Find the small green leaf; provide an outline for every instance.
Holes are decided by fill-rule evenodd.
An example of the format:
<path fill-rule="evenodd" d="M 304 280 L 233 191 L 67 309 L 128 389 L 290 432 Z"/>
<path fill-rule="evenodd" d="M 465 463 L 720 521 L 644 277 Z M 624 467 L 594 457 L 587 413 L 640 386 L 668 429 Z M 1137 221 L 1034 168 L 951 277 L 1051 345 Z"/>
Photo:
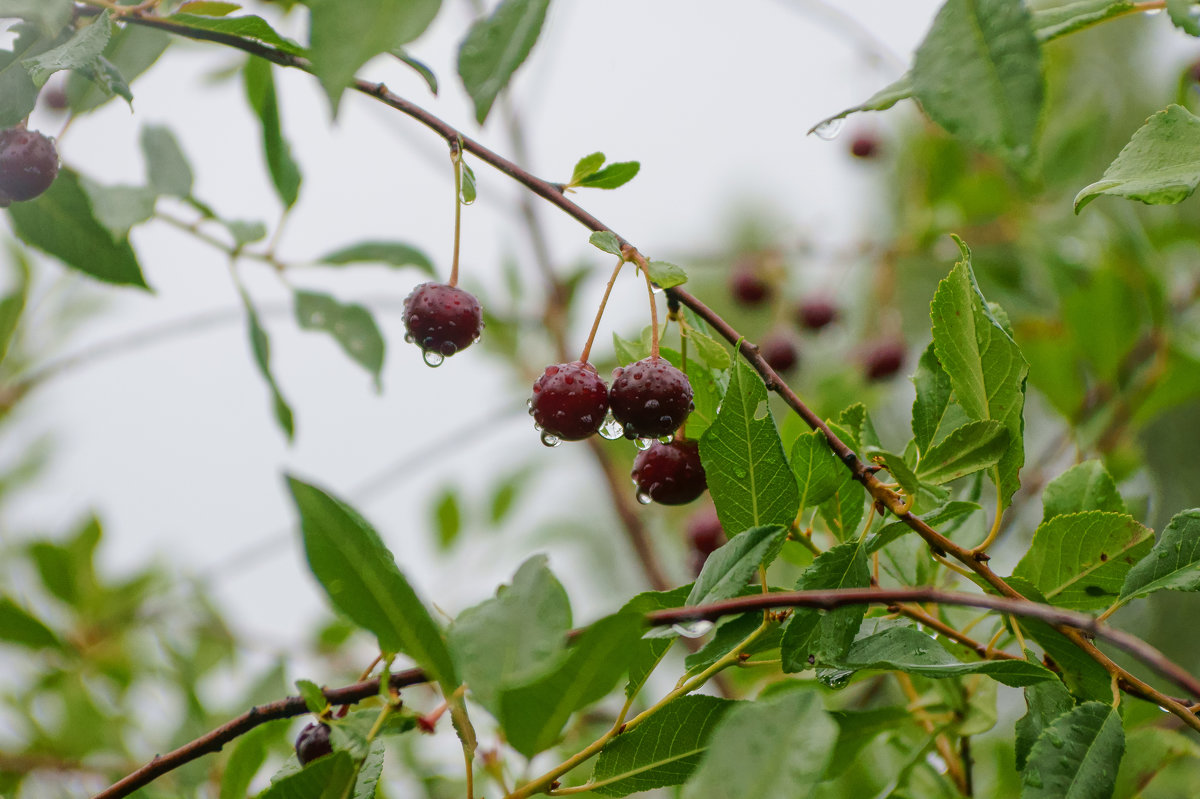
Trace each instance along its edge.
<path fill-rule="evenodd" d="M 461 511 L 457 492 L 453 487 L 448 487 L 437 496 L 433 504 L 432 513 L 432 521 L 436 536 L 438 547 L 443 551 L 450 549 L 458 539 L 462 529 Z"/>
<path fill-rule="evenodd" d="M 550 0 L 503 0 L 489 17 L 478 19 L 471 27 L 460 46 L 458 54 L 458 72 L 468 93 L 474 102 L 477 122 L 483 124 L 496 98 L 528 55 L 538 38 Z"/>
<path fill-rule="evenodd" d="M 226 16 L 242 7 L 238 4 L 230 2 L 221 2 L 217 0 L 189 0 L 179 7 L 180 11 L 203 16 L 220 17 Z"/>
<path fill-rule="evenodd" d="M 863 517 L 867 494 L 864 487 L 854 479 L 853 475 L 839 460 L 839 469 L 840 481 L 831 496 L 820 504 L 819 511 L 830 531 L 842 542 L 854 534 Z M 830 429 L 853 450 L 858 450 L 857 435 L 835 423 L 829 423 Z"/>
<path fill-rule="evenodd" d="M 823 434 L 817 430 L 799 435 L 795 442 L 791 454 L 791 465 L 798 482 L 800 497 L 800 510 L 819 505 L 832 497 L 844 481 L 844 467 L 830 448 Z"/>
<path fill-rule="evenodd" d="M 1117 489 L 1115 482 L 1099 460 L 1091 460 L 1074 466 L 1052 480 L 1044 489 L 1042 498 L 1044 509 L 1042 522 L 1046 522 L 1057 516 L 1087 511 L 1105 511 L 1125 514 L 1128 510 Z"/>
<path fill-rule="evenodd" d="M 108 230 L 114 243 L 126 240 L 131 228 L 152 218 L 155 211 L 157 194 L 153 189 L 135 186 L 103 186 L 81 175 L 80 184 L 86 195 L 99 223 Z"/>
<path fill-rule="evenodd" d="M 874 448 L 870 448 L 866 451 L 870 459 L 883 467 L 904 492 L 914 497 L 920 490 L 921 484 L 912 468 L 902 455 Z"/>
<path fill-rule="evenodd" d="M 711 369 L 718 370 L 726 370 L 731 366 L 732 361 L 728 351 L 722 344 L 711 336 L 689 325 L 685 335 L 689 343 L 693 344 L 696 349 L 695 356 Z"/>
<path fill-rule="evenodd" d="M 997 464 L 1007 451 L 1009 444 L 1009 432 L 1001 422 L 993 420 L 969 422 L 953 431 L 943 440 L 929 448 L 918 464 L 916 476 L 921 482 L 936 485 L 941 485 Z"/>
<path fill-rule="evenodd" d="M 193 183 L 193 174 L 187 159 L 174 135 L 164 126 L 148 125 L 143 128 L 141 135 L 141 147 L 146 160 L 149 185 L 159 193 L 184 198 L 190 196 Z"/>
<path fill-rule="evenodd" d="M 898 102 L 913 96 L 913 83 L 911 73 L 905 73 L 902 77 L 878 91 L 861 104 L 848 108 L 835 115 L 822 120 L 808 130 L 809 135 L 817 132 L 819 136 L 823 130 L 833 130 L 840 120 L 854 113 L 865 111 L 880 111 L 890 109 Z"/>
<path fill-rule="evenodd" d="M 271 393 L 274 414 L 279 425 L 290 441 L 294 439 L 295 434 L 294 415 L 290 406 L 283 396 L 270 367 L 270 345 L 269 338 L 248 295 L 243 289 L 239 289 L 247 316 L 247 321 L 253 356 L 260 373 L 267 383 Z"/>
<path fill-rule="evenodd" d="M 34 649 L 51 648 L 61 648 L 62 644 L 56 634 L 42 621 L 7 597 L 0 595 L 0 640 Z"/>
<path fill-rule="evenodd" d="M 604 796 L 621 797 L 634 793 L 680 784 L 687 780 L 707 751 L 712 733 L 726 713 L 739 703 L 704 695 L 688 695 L 675 700 L 634 729 L 613 739 L 599 754 L 589 783 L 593 792 Z"/>
<path fill-rule="evenodd" d="M 439 88 L 437 77 L 430 67 L 423 62 L 410 55 L 409 53 L 399 48 L 392 51 L 392 55 L 415 71 L 424 81 L 433 95 L 437 97 Z"/>
<path fill-rule="evenodd" d="M 620 241 L 615 233 L 606 230 L 592 233 L 589 240 L 592 245 L 604 251 L 617 256 L 622 256 Z"/>
<path fill-rule="evenodd" d="M 919 451 L 923 454 L 935 443 L 939 442 L 951 432 L 970 420 L 962 409 L 952 398 L 951 380 L 938 359 L 934 343 L 931 342 L 920 358 L 916 372 L 911 378 L 917 393 L 912 408 L 912 431 Z"/>
<path fill-rule="evenodd" d="M 665 289 L 674 287 L 686 283 L 688 279 L 686 272 L 680 267 L 669 262 L 652 260 L 647 263 L 647 271 L 652 281 L 661 288 Z"/>
<path fill-rule="evenodd" d="M 302 330 L 321 331 L 330 334 L 349 357 L 371 373 L 378 386 L 385 355 L 385 342 L 373 317 L 368 309 L 361 305 L 350 303 L 344 304 L 329 295 L 299 290 L 295 292 L 295 316 Z"/>
<path fill-rule="evenodd" d="M 768 565 L 778 553 L 786 536 L 786 528 L 779 525 L 767 525 L 752 528 L 733 536 L 728 542 L 710 554 L 694 584 L 685 604 L 689 606 L 703 605 L 737 596 L 760 566 Z"/>
<path fill-rule="evenodd" d="M 640 162 L 618 162 L 610 164 L 580 180 L 577 184 L 582 187 L 605 189 L 615 189 L 629 182 L 640 172 Z"/>
<path fill-rule="evenodd" d="M 1049 680 L 1024 687 L 1024 691 L 1027 713 L 1015 723 L 1015 749 L 1017 770 L 1023 770 L 1030 751 L 1043 730 L 1059 717 L 1073 708 L 1075 703 L 1066 687 L 1058 680 Z"/>
<path fill-rule="evenodd" d="M 460 190 L 460 196 L 461 202 L 465 205 L 469 205 L 475 202 L 477 198 L 477 184 L 475 174 L 470 166 L 464 162 L 461 163 L 462 175 L 462 180 Z"/>
<path fill-rule="evenodd" d="M 1106 799 L 1112 795 L 1120 762 L 1126 748 L 1119 709 L 1102 702 L 1087 702 L 1060 716 L 1044 729 L 1029 753 L 1022 775 L 1022 799 Z"/>
<path fill-rule="evenodd" d="M 431 276 L 436 276 L 432 262 L 422 251 L 410 245 L 399 242 L 377 241 L 367 241 L 345 247 L 325 255 L 319 259 L 319 263 L 330 265 L 343 265 L 357 263 L 378 263 L 398 268 L 413 266 Z"/>
<path fill-rule="evenodd" d="M 279 719 L 261 725 L 238 737 L 222 772 L 219 799 L 243 799 L 247 796 L 251 782 L 265 762 L 269 748 L 283 739 L 290 724 L 290 719 Z"/>
<path fill-rule="evenodd" d="M 94 22 L 79 29 L 64 43 L 37 56 L 22 61 L 36 87 L 42 87 L 51 75 L 62 70 L 78 70 L 95 69 L 97 61 L 103 52 L 112 34 L 111 11 L 105 10 Z"/>
<path fill-rule="evenodd" d="M 289 476 L 288 485 L 299 513 L 305 549 L 310 568 L 337 609 L 361 626 L 375 634 L 384 652 L 402 652 L 417 662 L 448 696 L 458 687 L 454 666 L 440 630 L 396 564 L 392 554 L 369 523 L 349 506 L 321 489 Z"/>
<path fill-rule="evenodd" d="M 973 502 L 954 500 L 922 517 L 922 521 L 944 535 L 948 535 L 960 526 L 970 514 L 981 510 L 981 506 Z M 869 553 L 877 552 L 891 542 L 910 532 L 912 528 L 902 521 L 896 521 L 887 524 L 876 533 L 868 538 L 867 547 Z"/>
<path fill-rule="evenodd" d="M 867 605 L 851 605 L 825 612 L 809 608 L 797 608 L 784 627 L 780 648 L 782 668 L 785 672 L 801 672 L 812 668 L 815 663 L 835 662 L 843 657 L 858 631 L 867 610 Z M 825 590 L 869 587 L 871 577 L 866 547 L 862 542 L 848 542 L 836 546 L 817 556 L 813 563 L 801 576 L 795 586 L 796 590 Z"/>
<path fill-rule="evenodd" d="M 1035 31 L 1040 42 L 1045 43 L 1112 18 L 1126 14 L 1135 8 L 1135 0 L 1076 0 L 1063 4 L 1035 10 L 1032 14 Z"/>
<path fill-rule="evenodd" d="M 10 285 L 10 291 L 0 299 L 0 364 L 7 357 L 15 334 L 24 314 L 28 300 L 30 287 L 31 266 L 26 252 L 11 241 L 8 246 L 12 270 L 15 274 L 13 280 L 14 285 Z"/>
<path fill-rule="evenodd" d="M 570 180 L 567 185 L 572 186 L 578 185 L 581 180 L 590 176 L 599 170 L 603 166 L 605 159 L 604 153 L 600 152 L 595 152 L 580 159 L 575 166 Z"/>
<path fill-rule="evenodd" d="M 1177 204 L 1191 195 L 1200 183 L 1200 159 L 1195 158 L 1200 146 L 1200 118 L 1178 105 L 1173 104 L 1154 115 L 1137 131 L 1106 170 L 1100 180 L 1084 188 L 1075 196 L 1074 205 L 1076 214 L 1099 195 L 1111 195 L 1139 201 L 1148 204 Z"/>
<path fill-rule="evenodd" d="M 274 187 L 285 208 L 290 208 L 297 201 L 302 178 L 299 166 L 292 156 L 289 144 L 283 134 L 271 64 L 266 60 L 252 57 L 248 59 L 243 71 L 243 81 L 247 102 L 259 120 L 266 163 Z"/>
<path fill-rule="evenodd" d="M 1194 0 L 1167 0 L 1166 4 L 1169 17 L 1175 26 L 1189 35 L 1196 37 L 1200 35 L 1200 23 L 1196 15 L 1196 8 Z"/>
<path fill-rule="evenodd" d="M 1150 551 L 1128 571 L 1119 597 L 1123 602 L 1161 590 L 1194 591 L 1200 590 L 1200 509 L 1191 509 L 1180 512 L 1172 519 Z"/>

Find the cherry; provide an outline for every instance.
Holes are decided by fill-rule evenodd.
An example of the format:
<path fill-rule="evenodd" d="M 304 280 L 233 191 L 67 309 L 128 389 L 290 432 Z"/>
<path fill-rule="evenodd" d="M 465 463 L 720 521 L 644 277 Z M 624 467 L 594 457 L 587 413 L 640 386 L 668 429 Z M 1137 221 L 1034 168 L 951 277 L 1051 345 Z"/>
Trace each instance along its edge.
<path fill-rule="evenodd" d="M 868 133 L 860 133 L 853 138 L 850 143 L 850 151 L 851 155 L 857 158 L 866 160 L 874 158 L 879 154 L 880 146 L 879 140 L 875 135 Z"/>
<path fill-rule="evenodd" d="M 751 263 L 744 261 L 740 261 L 735 266 L 730 278 L 730 290 L 735 301 L 744 306 L 751 307 L 758 306 L 768 299 L 771 293 L 771 286 L 763 277 L 758 269 Z"/>
<path fill-rule="evenodd" d="M 310 723 L 302 729 L 295 742 L 295 750 L 299 761 L 303 766 L 314 760 L 332 753 L 332 746 L 330 742 L 330 727 L 323 723 Z"/>
<path fill-rule="evenodd" d="M 760 353 L 764 360 L 777 372 L 784 373 L 793 369 L 798 361 L 798 355 L 795 345 L 788 337 L 779 333 L 769 335 L 760 346 Z"/>
<path fill-rule="evenodd" d="M 831 300 L 821 297 L 813 297 L 803 301 L 796 307 L 796 319 L 803 328 L 814 331 L 820 330 L 835 321 L 838 316 L 838 309 Z"/>
<path fill-rule="evenodd" d="M 65 111 L 69 106 L 69 101 L 64 82 L 57 82 L 46 86 L 43 90 L 41 96 L 46 106 L 50 109 L 56 111 Z"/>
<path fill-rule="evenodd" d="M 415 287 L 404 301 L 404 319 L 407 331 L 406 339 L 419 345 L 426 354 L 426 362 L 433 366 L 440 365 L 444 357 L 448 357 L 470 346 L 479 336 L 483 325 L 481 305 L 473 295 L 456 287 L 433 282 L 426 282 Z"/>
<path fill-rule="evenodd" d="M 627 438 L 647 437 L 655 438 L 671 434 L 681 425 L 694 406 L 692 388 L 685 374 L 661 357 L 653 356 L 614 371 L 609 400 L 614 418 L 622 424 Z"/>
<path fill-rule="evenodd" d="M 584 439 L 597 432 L 604 422 L 608 408 L 609 389 L 590 363 L 577 361 L 569 363 L 548 366 L 542 376 L 534 383 L 532 397 L 529 402 L 529 410 L 536 423 L 543 430 L 544 442 L 550 435 L 556 439 L 572 441 Z"/>
<path fill-rule="evenodd" d="M 691 561 L 694 573 L 698 575 L 708 556 L 726 542 L 726 535 L 714 508 L 709 507 L 693 515 L 689 520 L 686 533 L 691 550 Z"/>
<path fill-rule="evenodd" d="M 59 165 L 58 154 L 52 141 L 40 133 L 22 128 L 12 128 L 0 132 L 0 206 L 7 206 L 13 201 L 25 201 L 33 199 L 47 190 L 57 176 Z"/>
<path fill-rule="evenodd" d="M 707 488 L 705 472 L 701 463 L 697 441 L 688 439 L 677 439 L 665 444 L 656 442 L 636 456 L 631 476 L 637 488 L 639 501 L 652 501 L 667 505 L 677 505 L 689 503 L 699 497 Z"/>
<path fill-rule="evenodd" d="M 904 363 L 906 352 L 904 341 L 897 339 L 886 339 L 875 344 L 866 352 L 863 358 L 863 367 L 867 379 L 872 381 L 883 380 L 891 377 L 898 372 Z"/>

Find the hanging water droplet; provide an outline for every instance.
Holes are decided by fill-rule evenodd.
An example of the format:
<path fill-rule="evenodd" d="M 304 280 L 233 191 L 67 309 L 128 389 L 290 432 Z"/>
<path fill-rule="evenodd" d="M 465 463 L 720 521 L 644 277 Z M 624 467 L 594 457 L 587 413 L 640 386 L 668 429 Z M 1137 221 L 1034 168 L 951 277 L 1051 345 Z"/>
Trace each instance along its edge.
<path fill-rule="evenodd" d="M 690 638 L 698 638 L 706 634 L 713 629 L 714 626 L 712 622 L 705 620 L 699 620 L 690 622 L 677 624 L 672 625 L 672 630 L 683 637 Z"/>
<path fill-rule="evenodd" d="M 431 350 L 423 350 L 423 359 L 428 366 L 436 368 L 444 362 L 445 358 L 441 353 Z"/>
<path fill-rule="evenodd" d="M 557 447 L 561 442 L 560 438 L 546 431 L 542 431 L 541 436 L 541 442 L 548 447 Z"/>
<path fill-rule="evenodd" d="M 533 399 L 529 398 L 526 403 L 527 410 L 529 415 L 533 415 L 534 412 Z"/>
<path fill-rule="evenodd" d="M 657 439 L 658 443 L 665 445 L 670 444 L 673 439 L 673 435 L 666 435 L 660 437 Z"/>
<path fill-rule="evenodd" d="M 643 451 L 648 450 L 652 443 L 652 439 L 644 438 L 636 438 L 634 441 L 634 445 L 638 451 Z"/>
<path fill-rule="evenodd" d="M 853 671 L 842 669 L 822 669 L 817 672 L 817 679 L 824 685 L 832 689 L 838 690 L 844 688 L 849 682 L 854 673 Z"/>
<path fill-rule="evenodd" d="M 415 337 L 410 333 L 406 333 L 404 338 L 406 342 L 411 344 L 415 342 Z"/>
<path fill-rule="evenodd" d="M 826 121 L 817 126 L 814 130 L 815 135 L 824 140 L 831 141 L 835 139 L 840 133 L 844 126 L 844 119 L 839 118 Z"/>
<path fill-rule="evenodd" d="M 643 505 L 647 505 L 651 504 L 652 500 L 651 496 L 645 492 L 640 491 L 636 493 L 636 499 L 639 504 Z"/>
<path fill-rule="evenodd" d="M 622 425 L 614 419 L 610 412 L 598 431 L 600 436 L 607 440 L 615 440 L 621 438 L 624 432 Z"/>

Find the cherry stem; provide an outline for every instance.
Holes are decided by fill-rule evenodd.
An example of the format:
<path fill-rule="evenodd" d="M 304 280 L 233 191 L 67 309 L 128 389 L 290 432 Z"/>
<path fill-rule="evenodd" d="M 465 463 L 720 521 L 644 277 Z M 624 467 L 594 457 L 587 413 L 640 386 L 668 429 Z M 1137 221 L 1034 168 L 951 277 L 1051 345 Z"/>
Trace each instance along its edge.
<path fill-rule="evenodd" d="M 651 344 L 650 359 L 656 359 L 660 358 L 660 347 L 657 308 L 653 290 L 653 284 L 649 275 L 647 259 L 631 247 L 622 247 L 622 253 L 633 260 L 641 270 L 645 278 L 650 306 L 651 320 Z"/>
<path fill-rule="evenodd" d="M 461 146 L 457 140 L 450 143 L 450 155 L 454 170 L 455 206 L 454 233 L 453 249 L 451 270 L 448 285 L 452 287 L 457 287 L 459 266 L 461 220 L 462 201 L 461 197 L 462 173 Z"/>
<path fill-rule="evenodd" d="M 608 281 L 595 318 L 587 339 L 579 359 L 582 363 L 587 363 L 590 353 L 600 322 L 613 287 L 621 269 L 625 263 L 625 259 L 621 257 L 616 265 Z"/>

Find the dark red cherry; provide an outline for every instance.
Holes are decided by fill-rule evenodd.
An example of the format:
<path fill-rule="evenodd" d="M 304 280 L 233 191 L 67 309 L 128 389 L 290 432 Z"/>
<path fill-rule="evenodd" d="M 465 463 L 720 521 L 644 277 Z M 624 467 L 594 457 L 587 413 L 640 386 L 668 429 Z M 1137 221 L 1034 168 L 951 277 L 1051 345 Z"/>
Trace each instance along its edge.
<path fill-rule="evenodd" d="M 820 297 L 813 297 L 802 301 L 796 308 L 796 318 L 800 325 L 806 329 L 816 331 L 822 329 L 836 320 L 838 316 L 838 310 L 835 304 L 828 299 Z"/>
<path fill-rule="evenodd" d="M 672 434 L 683 422 L 693 408 L 693 390 L 685 374 L 661 357 L 650 357 L 614 371 L 609 397 L 609 403 L 614 417 L 623 427 L 627 438 L 656 438 Z"/>
<path fill-rule="evenodd" d="M 665 444 L 656 441 L 647 449 L 639 453 L 633 465 L 632 477 L 637 488 L 640 501 L 652 501 L 667 505 L 685 504 L 698 498 L 707 488 L 705 472 L 701 463 L 697 440 L 677 439 Z"/>
<path fill-rule="evenodd" d="M 35 198 L 48 189 L 58 174 L 59 162 L 57 151 L 52 141 L 38 132 L 19 127 L 0 131 L 0 205 L 7 205 L 14 201 L 26 201 Z"/>
<path fill-rule="evenodd" d="M 744 306 L 751 307 L 760 305 L 771 297 L 771 284 L 766 280 L 755 263 L 744 260 L 736 263 L 730 278 L 730 291 L 735 301 Z"/>
<path fill-rule="evenodd" d="M 590 363 L 575 362 L 548 366 L 543 374 L 534 384 L 529 409 L 536 423 L 543 431 L 545 443 L 552 443 L 545 437 L 571 441 L 584 439 L 597 432 L 603 424 L 608 410 L 608 391 L 607 386 Z"/>
<path fill-rule="evenodd" d="M 330 742 L 330 729 L 328 725 L 321 723 L 311 723 L 302 729 L 295 743 L 295 750 L 299 762 L 304 765 L 316 759 L 332 753 L 332 746 Z"/>
<path fill-rule="evenodd" d="M 874 158 L 878 155 L 880 148 L 880 143 L 878 137 L 870 133 L 861 133 L 853 138 L 850 143 L 850 152 L 854 157 L 865 160 Z"/>
<path fill-rule="evenodd" d="M 479 337 L 482 327 L 482 310 L 478 301 L 472 294 L 456 287 L 428 281 L 415 287 L 404 301 L 404 318 L 408 340 L 420 346 L 426 355 L 426 362 L 433 366 L 439 365 L 444 359 L 468 347 Z"/>
<path fill-rule="evenodd" d="M 864 353 L 863 362 L 864 373 L 868 380 L 874 381 L 883 380 L 891 377 L 899 371 L 903 365 L 906 354 L 904 342 L 898 339 L 888 339 L 875 344 Z"/>
<path fill-rule="evenodd" d="M 698 575 L 708 555 L 726 543 L 726 535 L 714 508 L 709 507 L 696 513 L 689 519 L 686 532 L 691 554 L 690 558 L 694 573 Z"/>
<path fill-rule="evenodd" d="M 760 354 L 763 358 L 776 372 L 783 373 L 790 371 L 795 367 L 798 361 L 798 354 L 795 346 L 791 339 L 784 334 L 776 333 L 767 337 L 759 347 Z"/>

